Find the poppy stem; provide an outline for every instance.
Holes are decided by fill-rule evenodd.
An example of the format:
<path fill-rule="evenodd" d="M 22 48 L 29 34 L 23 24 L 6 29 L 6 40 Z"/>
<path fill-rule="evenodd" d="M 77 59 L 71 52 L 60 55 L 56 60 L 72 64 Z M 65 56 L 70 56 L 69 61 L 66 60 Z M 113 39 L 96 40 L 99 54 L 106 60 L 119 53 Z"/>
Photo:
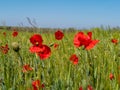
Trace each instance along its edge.
<path fill-rule="evenodd" d="M 88 58 L 89 70 L 89 76 L 92 76 L 93 82 L 94 87 L 96 83 L 96 81 L 94 77 L 94 61 L 95 60 L 91 61 L 92 59 L 91 54 L 88 50 L 87 52 Z"/>
<path fill-rule="evenodd" d="M 17 52 L 18 57 L 19 56 L 21 67 L 23 67 L 24 63 L 23 64 L 23 60 L 19 52 Z M 22 81 L 23 79 L 22 83 L 24 86 L 25 82 L 25 75 L 22 71 Z"/>
<path fill-rule="evenodd" d="M 67 81 L 67 88 L 70 88 L 70 83 L 71 71 L 71 64 L 69 62 L 69 68 Z"/>
<path fill-rule="evenodd" d="M 37 77 L 38 67 L 38 60 L 35 60 L 35 71 Z"/>
<path fill-rule="evenodd" d="M 20 61 L 22 67 L 23 65 L 23 60 L 19 52 L 17 52 L 17 56 L 18 54 Z"/>

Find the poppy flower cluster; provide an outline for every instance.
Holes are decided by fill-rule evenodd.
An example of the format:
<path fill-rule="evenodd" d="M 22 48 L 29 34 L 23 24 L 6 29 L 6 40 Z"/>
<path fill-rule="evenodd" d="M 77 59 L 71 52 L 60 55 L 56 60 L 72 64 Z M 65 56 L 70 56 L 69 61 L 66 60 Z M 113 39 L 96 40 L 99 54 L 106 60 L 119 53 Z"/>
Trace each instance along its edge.
<path fill-rule="evenodd" d="M 78 64 L 78 58 L 76 54 L 72 54 L 69 59 L 70 59 L 70 62 L 71 60 L 74 65 Z"/>
<path fill-rule="evenodd" d="M 31 46 L 29 50 L 30 50 L 31 53 L 36 53 L 40 58 L 40 59 L 44 60 L 42 59 L 46 59 L 49 58 L 51 54 L 51 50 L 48 46 L 43 44 L 43 40 L 40 34 L 34 34 L 34 35 L 30 37 L 30 42 L 34 45 L 32 46 Z"/>
<path fill-rule="evenodd" d="M 6 46 L 0 46 L 0 50 L 3 54 L 7 54 L 9 50 L 8 44 L 4 45 Z"/>
<path fill-rule="evenodd" d="M 64 36 L 63 32 L 60 30 L 58 30 L 55 32 L 55 36 L 56 40 L 62 40 L 62 39 Z"/>
<path fill-rule="evenodd" d="M 44 88 L 44 84 L 41 84 L 40 80 L 34 80 L 36 81 L 32 81 L 32 84 L 33 90 L 40 90 L 40 88 Z"/>
<path fill-rule="evenodd" d="M 78 47 L 83 46 L 84 46 L 85 49 L 88 50 L 92 49 L 99 41 L 100 40 L 92 40 L 92 32 L 88 32 L 86 36 L 83 32 L 79 32 L 75 35 L 74 39 L 73 43 L 74 41 L 74 46 L 78 48 Z"/>

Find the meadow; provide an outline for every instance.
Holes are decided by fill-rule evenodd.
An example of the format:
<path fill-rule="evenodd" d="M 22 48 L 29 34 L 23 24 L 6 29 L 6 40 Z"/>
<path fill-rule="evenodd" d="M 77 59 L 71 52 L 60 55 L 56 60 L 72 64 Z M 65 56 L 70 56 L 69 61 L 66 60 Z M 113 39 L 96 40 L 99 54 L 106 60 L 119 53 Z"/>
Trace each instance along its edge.
<path fill-rule="evenodd" d="M 120 31 L 118 28 L 114 29 L 103 30 L 103 28 L 91 28 L 93 29 L 83 30 L 75 30 L 71 31 L 67 30 L 59 30 L 60 31 L 62 32 L 62 36 L 63 37 L 59 37 L 60 33 L 56 39 L 55 34 L 58 30 L 57 29 L 50 32 L 45 32 L 37 31 L 29 32 L 29 30 L 25 31 L 17 30 L 18 29 L 11 30 L 1 29 L 0 32 L 0 90 L 120 90 Z M 77 44 L 83 43 L 81 45 L 77 45 L 77 48 L 74 42 L 74 39 L 78 33 L 83 36 L 80 36 L 81 39 L 77 40 L 81 43 L 76 42 L 78 43 Z M 35 34 L 40 35 L 42 39 L 40 43 L 35 41 L 29 38 L 33 38 Z M 42 52 L 43 49 L 41 49 L 42 45 L 45 49 L 45 52 Z M 88 38 L 90 38 L 91 42 L 86 42 Z M 95 43 L 90 43 L 93 41 Z M 87 33 L 90 32 L 89 34 Z M 39 56 L 42 55 L 44 56 Z"/>

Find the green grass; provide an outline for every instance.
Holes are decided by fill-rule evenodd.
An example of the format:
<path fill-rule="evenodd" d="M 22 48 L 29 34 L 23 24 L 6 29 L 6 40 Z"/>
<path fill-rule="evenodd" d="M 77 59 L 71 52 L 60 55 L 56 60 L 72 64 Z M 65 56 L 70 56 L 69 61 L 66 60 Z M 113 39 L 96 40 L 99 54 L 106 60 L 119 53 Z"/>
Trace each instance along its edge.
<path fill-rule="evenodd" d="M 118 30 L 108 30 L 94 29 L 90 30 L 86 30 L 82 32 L 88 33 L 86 32 L 88 31 L 92 31 L 93 33 L 92 39 L 96 39 L 101 41 L 92 49 L 88 51 L 84 50 L 83 51 L 83 47 L 77 48 L 75 48 L 73 44 L 73 40 L 74 36 L 78 31 L 70 32 L 64 32 L 64 36 L 63 40 L 59 41 L 55 40 L 54 34 L 53 32 L 49 33 L 42 33 L 36 32 L 42 35 L 43 41 L 43 43 L 49 46 L 53 43 L 58 43 L 59 47 L 55 50 L 54 47 L 50 47 L 52 52 L 50 58 L 49 58 L 45 60 L 40 60 L 36 55 L 29 52 L 29 48 L 31 45 L 29 38 L 35 33 L 33 32 L 20 32 L 19 30 L 19 33 L 17 37 L 12 37 L 12 31 L 2 30 L 0 32 L 0 46 L 3 45 L 8 44 L 8 45 L 10 49 L 8 53 L 3 55 L 0 51 L 0 90 L 27 90 L 28 88 L 32 88 L 32 81 L 38 79 L 43 83 L 45 84 L 45 88 L 42 90 L 79 90 L 79 87 L 82 86 L 83 90 L 87 90 L 87 86 L 90 85 L 92 86 L 94 90 L 119 90 L 120 88 L 120 69 L 119 71 L 120 63 L 120 42 L 116 45 L 111 42 L 111 39 L 116 38 L 119 42 L 120 40 L 120 31 Z M 30 65 L 33 69 L 34 70 L 24 74 L 24 79 L 23 77 L 22 68 L 20 63 L 20 58 L 17 54 L 12 48 L 11 44 L 13 43 L 11 42 L 18 42 L 20 46 L 20 50 L 19 52 L 24 64 L 30 64 Z M 73 65 L 73 64 L 69 59 L 72 54 L 77 54 L 79 58 L 79 62 L 77 65 Z M 111 80 L 110 81 L 109 74 L 113 72 L 114 78 L 115 79 Z M 4 37 L 3 32 L 6 32 L 6 37 Z M 36 65 L 37 66 L 37 70 L 35 70 Z"/>

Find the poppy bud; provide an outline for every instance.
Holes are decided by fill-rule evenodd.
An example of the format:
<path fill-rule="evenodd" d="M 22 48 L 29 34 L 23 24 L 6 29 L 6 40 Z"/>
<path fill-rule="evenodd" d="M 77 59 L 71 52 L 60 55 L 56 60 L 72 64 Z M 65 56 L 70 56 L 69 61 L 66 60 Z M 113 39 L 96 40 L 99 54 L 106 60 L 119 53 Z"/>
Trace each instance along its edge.
<path fill-rule="evenodd" d="M 21 49 L 20 48 L 18 42 L 13 42 L 12 45 L 14 51 L 17 52 Z"/>

